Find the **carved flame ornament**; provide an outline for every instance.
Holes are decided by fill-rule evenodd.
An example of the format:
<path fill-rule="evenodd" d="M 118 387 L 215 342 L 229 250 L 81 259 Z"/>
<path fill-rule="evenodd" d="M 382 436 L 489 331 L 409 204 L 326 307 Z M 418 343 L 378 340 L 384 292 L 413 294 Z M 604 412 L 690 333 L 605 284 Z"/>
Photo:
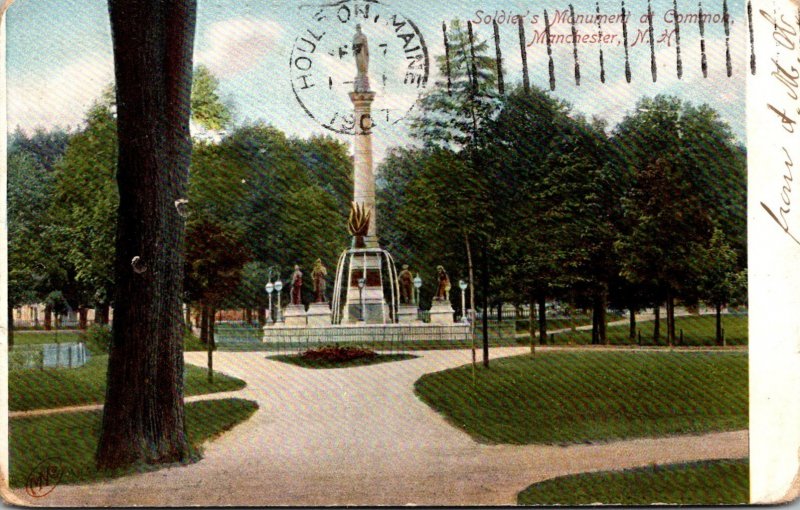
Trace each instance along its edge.
<path fill-rule="evenodd" d="M 371 210 L 362 203 L 352 202 L 348 220 L 348 229 L 351 235 L 362 238 L 368 234 L 369 226 L 371 215 Z"/>

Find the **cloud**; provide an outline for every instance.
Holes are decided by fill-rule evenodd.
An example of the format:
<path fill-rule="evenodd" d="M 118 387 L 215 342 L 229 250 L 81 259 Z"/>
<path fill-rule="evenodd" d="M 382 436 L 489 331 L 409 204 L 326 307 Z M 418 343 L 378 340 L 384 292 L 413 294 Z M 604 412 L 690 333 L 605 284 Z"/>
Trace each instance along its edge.
<path fill-rule="evenodd" d="M 197 51 L 196 58 L 197 63 L 206 65 L 219 79 L 227 78 L 247 71 L 258 65 L 276 47 L 276 42 L 284 31 L 275 21 L 246 17 L 238 17 L 217 22 L 210 25 L 200 37 L 199 46 L 206 46 L 203 50 Z"/>
<path fill-rule="evenodd" d="M 95 100 L 99 98 L 104 88 L 113 82 L 113 60 L 111 56 L 98 53 L 89 55 L 70 63 L 45 76 L 29 74 L 17 77 L 9 77 L 8 88 L 8 125 L 12 130 L 17 126 L 29 131 L 39 127 L 45 128 L 75 126 L 80 125 L 86 112 Z"/>

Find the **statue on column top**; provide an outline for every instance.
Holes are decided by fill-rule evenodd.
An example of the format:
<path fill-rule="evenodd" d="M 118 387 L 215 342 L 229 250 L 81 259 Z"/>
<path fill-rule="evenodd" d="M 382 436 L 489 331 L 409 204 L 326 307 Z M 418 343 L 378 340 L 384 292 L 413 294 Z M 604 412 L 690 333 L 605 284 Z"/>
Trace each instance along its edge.
<path fill-rule="evenodd" d="M 355 92 L 368 92 L 370 88 L 368 75 L 369 59 L 369 49 L 367 39 L 361 30 L 361 26 L 359 23 L 356 27 L 356 34 L 353 39 L 352 48 L 356 59 L 357 75 L 355 79 L 354 86 Z"/>

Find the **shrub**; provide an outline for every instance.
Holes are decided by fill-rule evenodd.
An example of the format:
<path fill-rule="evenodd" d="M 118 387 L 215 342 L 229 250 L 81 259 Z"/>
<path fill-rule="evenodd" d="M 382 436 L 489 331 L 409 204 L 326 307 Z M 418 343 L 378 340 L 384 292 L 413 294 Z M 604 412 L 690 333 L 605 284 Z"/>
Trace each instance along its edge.
<path fill-rule="evenodd" d="M 85 343 L 90 352 L 94 354 L 106 354 L 109 352 L 112 339 L 112 335 L 111 328 L 107 325 L 96 324 L 89 326 L 86 330 L 79 334 L 79 338 L 81 342 Z"/>
<path fill-rule="evenodd" d="M 330 362 L 345 362 L 358 359 L 373 359 L 378 356 L 374 350 L 351 346 L 343 347 L 336 345 L 334 346 L 328 346 L 307 350 L 300 354 L 300 357 L 309 360 L 322 360 Z"/>

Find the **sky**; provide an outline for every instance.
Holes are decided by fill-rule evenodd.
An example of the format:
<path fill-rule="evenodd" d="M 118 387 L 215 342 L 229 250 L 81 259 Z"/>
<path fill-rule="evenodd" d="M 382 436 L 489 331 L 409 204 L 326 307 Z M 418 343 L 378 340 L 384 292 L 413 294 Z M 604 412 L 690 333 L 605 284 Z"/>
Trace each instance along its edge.
<path fill-rule="evenodd" d="M 492 18 L 498 21 L 505 83 L 514 85 L 522 81 L 522 60 L 516 21 L 521 14 L 526 34 L 526 54 L 532 85 L 549 88 L 547 48 L 542 39 L 534 40 L 537 33 L 544 33 L 544 10 L 548 11 L 552 40 L 571 33 L 567 0 L 487 0 L 432 2 L 428 0 L 385 0 L 371 4 L 367 19 L 363 17 L 366 1 L 343 0 L 344 6 L 326 7 L 319 16 L 321 0 L 282 1 L 268 0 L 198 0 L 198 19 L 195 46 L 195 63 L 205 65 L 219 78 L 221 98 L 233 108 L 235 123 L 267 122 L 295 137 L 329 133 L 350 144 L 353 137 L 323 128 L 332 118 L 339 122 L 353 108 L 347 95 L 355 72 L 354 58 L 347 51 L 359 20 L 370 43 L 370 79 L 377 94 L 373 108 L 376 125 L 372 141 L 379 161 L 389 147 L 408 143 L 408 110 L 420 94 L 442 79 L 433 58 L 444 53 L 441 24 L 456 19 L 473 21 L 477 39 L 493 41 Z M 740 141 L 745 141 L 745 77 L 749 60 L 744 0 L 729 0 L 732 77 L 726 75 L 722 0 L 705 1 L 701 9 L 712 17 L 703 25 L 709 77 L 701 75 L 700 28 L 695 16 L 679 24 L 683 77 L 677 78 L 675 36 L 658 41 L 676 27 L 673 0 L 652 0 L 658 82 L 651 79 L 649 42 L 638 37 L 647 30 L 647 2 L 627 0 L 629 52 L 632 82 L 625 81 L 620 0 L 600 0 L 599 7 L 602 16 L 616 16 L 601 25 L 608 44 L 582 43 L 577 46 L 582 81 L 576 86 L 572 42 L 551 44 L 557 86 L 552 94 L 572 104 L 574 111 L 605 119 L 611 127 L 633 111 L 638 97 L 671 93 L 695 104 L 706 103 L 718 111 Z M 99 0 L 16 0 L 7 14 L 8 129 L 78 128 L 89 106 L 113 80 L 111 36 L 106 2 Z M 595 1 L 574 0 L 578 36 L 598 34 Z M 424 46 L 431 63 L 427 88 L 405 83 L 409 56 L 421 55 Z M 678 0 L 678 15 L 696 15 L 700 6 L 696 1 Z M 599 49 L 603 50 L 606 80 L 600 83 Z M 412 23 L 419 30 L 415 39 L 410 38 Z M 399 30 L 393 24 L 410 21 Z"/>

